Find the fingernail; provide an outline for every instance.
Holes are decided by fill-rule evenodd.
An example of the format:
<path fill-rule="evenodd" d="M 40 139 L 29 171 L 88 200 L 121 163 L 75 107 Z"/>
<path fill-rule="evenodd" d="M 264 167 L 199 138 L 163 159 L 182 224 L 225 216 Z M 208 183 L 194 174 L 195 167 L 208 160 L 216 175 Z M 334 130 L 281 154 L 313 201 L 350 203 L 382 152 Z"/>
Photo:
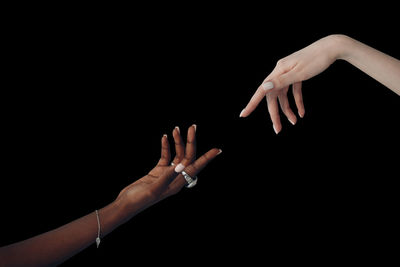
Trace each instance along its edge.
<path fill-rule="evenodd" d="M 279 133 L 276 128 L 274 124 L 273 127 L 273 128 L 276 134 L 278 134 Z"/>
<path fill-rule="evenodd" d="M 301 112 L 298 112 L 300 117 L 303 118 L 304 116 L 304 112 L 300 113 Z"/>
<path fill-rule="evenodd" d="M 191 125 L 194 127 L 196 133 L 197 129 L 197 125 L 195 124 Z"/>
<path fill-rule="evenodd" d="M 222 153 L 222 150 L 220 148 L 219 151 L 217 154 L 218 155 Z"/>
<path fill-rule="evenodd" d="M 242 117 L 243 113 L 244 113 L 245 109 L 243 109 L 240 114 L 239 117 Z"/>
<path fill-rule="evenodd" d="M 179 163 L 175 168 L 175 172 L 180 173 L 185 169 L 185 166 L 183 164 Z"/>
<path fill-rule="evenodd" d="M 288 118 L 288 119 L 292 125 L 295 125 L 295 122 Z"/>
<path fill-rule="evenodd" d="M 167 137 L 167 134 L 164 134 L 163 137 Z"/>
<path fill-rule="evenodd" d="M 175 128 L 178 132 L 179 133 L 180 133 L 180 129 L 177 125 Z"/>
<path fill-rule="evenodd" d="M 262 84 L 263 89 L 266 91 L 270 90 L 274 88 L 274 84 L 271 82 L 266 82 Z"/>

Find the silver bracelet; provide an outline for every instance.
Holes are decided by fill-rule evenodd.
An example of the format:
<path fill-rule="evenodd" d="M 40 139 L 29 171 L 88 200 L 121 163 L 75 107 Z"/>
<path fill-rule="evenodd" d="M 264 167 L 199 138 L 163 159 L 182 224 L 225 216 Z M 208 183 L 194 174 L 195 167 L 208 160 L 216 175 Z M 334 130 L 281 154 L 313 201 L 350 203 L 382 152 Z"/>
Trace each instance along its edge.
<path fill-rule="evenodd" d="M 97 249 L 98 248 L 101 241 L 100 239 L 101 229 L 99 217 L 98 212 L 96 209 L 95 211 L 97 219 L 98 227 L 98 232 L 96 240 Z"/>

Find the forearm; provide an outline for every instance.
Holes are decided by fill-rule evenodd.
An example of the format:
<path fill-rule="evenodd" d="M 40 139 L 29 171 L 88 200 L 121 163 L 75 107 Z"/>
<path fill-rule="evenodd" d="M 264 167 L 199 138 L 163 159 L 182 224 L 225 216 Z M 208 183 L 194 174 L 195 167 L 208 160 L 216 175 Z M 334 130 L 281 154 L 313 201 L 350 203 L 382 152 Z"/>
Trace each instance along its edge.
<path fill-rule="evenodd" d="M 59 264 L 95 242 L 98 232 L 98 226 L 96 214 L 93 212 L 89 214 L 63 226 L 32 238 L 4 247 L 0 249 L 0 266 L 45 266 Z M 103 237 L 128 219 L 121 206 L 118 202 L 114 202 L 99 210 L 99 215 L 101 227 L 101 237 Z"/>
<path fill-rule="evenodd" d="M 400 95 L 400 60 L 394 58 L 373 48 L 344 35 L 335 36 L 338 43 L 338 54 L 337 58 L 345 60 L 390 89 L 399 95 Z"/>

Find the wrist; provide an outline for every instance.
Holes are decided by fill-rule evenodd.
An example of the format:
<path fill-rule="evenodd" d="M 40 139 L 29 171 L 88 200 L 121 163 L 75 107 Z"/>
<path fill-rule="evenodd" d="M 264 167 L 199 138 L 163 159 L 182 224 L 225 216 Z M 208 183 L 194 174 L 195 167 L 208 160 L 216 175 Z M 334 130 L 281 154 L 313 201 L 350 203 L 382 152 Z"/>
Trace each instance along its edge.
<path fill-rule="evenodd" d="M 331 39 L 330 40 L 332 45 L 333 53 L 335 60 L 343 60 L 348 61 L 348 59 L 351 55 L 351 48 L 354 44 L 354 40 L 351 38 L 345 35 L 341 34 L 334 34 L 327 37 Z"/>
<path fill-rule="evenodd" d="M 99 217 L 101 225 L 102 232 L 102 236 L 106 235 L 122 224 L 128 220 L 126 213 L 122 204 L 120 200 L 116 200 L 99 210 Z"/>
<path fill-rule="evenodd" d="M 129 220 L 138 213 L 142 210 L 146 208 L 148 206 L 138 201 L 127 197 L 127 194 L 122 194 L 122 196 L 120 196 L 113 202 L 111 204 L 114 208 L 118 217 L 121 221 L 121 223 L 124 223 Z"/>

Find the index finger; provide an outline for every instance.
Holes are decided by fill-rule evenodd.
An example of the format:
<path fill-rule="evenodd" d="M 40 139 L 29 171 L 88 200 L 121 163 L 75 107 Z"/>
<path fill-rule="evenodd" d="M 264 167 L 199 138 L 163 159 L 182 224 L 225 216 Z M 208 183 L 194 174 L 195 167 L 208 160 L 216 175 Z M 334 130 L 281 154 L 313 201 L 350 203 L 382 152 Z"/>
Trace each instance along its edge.
<path fill-rule="evenodd" d="M 180 173 L 183 169 L 194 161 L 196 157 L 196 129 L 197 127 L 194 123 L 193 125 L 189 127 L 188 131 L 185 155 L 182 161 L 177 165 L 175 170 Z"/>
<path fill-rule="evenodd" d="M 207 166 L 209 162 L 210 162 L 218 155 L 223 151 L 221 149 L 213 148 L 204 154 L 190 165 L 185 168 L 185 172 L 191 176 L 194 177 L 205 167 Z"/>
<path fill-rule="evenodd" d="M 275 68 L 265 79 L 262 83 L 258 88 L 252 97 L 247 105 L 242 111 L 239 116 L 240 117 L 246 117 L 252 113 L 263 99 L 265 97 L 266 93 L 275 88 L 273 81 L 272 83 L 271 81 L 274 76 L 278 75 L 279 74 L 277 69 Z"/>
<path fill-rule="evenodd" d="M 247 105 L 242 111 L 239 116 L 240 117 L 246 117 L 252 113 L 256 108 L 259 104 L 266 94 L 266 92 L 264 88 L 260 85 L 252 97 Z"/>

